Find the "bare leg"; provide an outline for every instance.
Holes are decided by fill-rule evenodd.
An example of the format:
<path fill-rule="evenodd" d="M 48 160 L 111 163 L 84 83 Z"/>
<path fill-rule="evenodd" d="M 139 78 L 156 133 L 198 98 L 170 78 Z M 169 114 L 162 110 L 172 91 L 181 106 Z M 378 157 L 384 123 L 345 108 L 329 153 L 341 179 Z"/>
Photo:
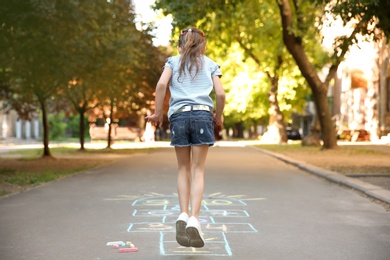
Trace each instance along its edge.
<path fill-rule="evenodd" d="M 192 146 L 192 153 L 191 176 L 190 196 L 191 204 L 191 216 L 198 218 L 202 200 L 204 191 L 204 171 L 205 163 L 209 147 L 208 145 L 202 145 L 198 146 Z"/>
<path fill-rule="evenodd" d="M 191 147 L 189 146 L 187 147 L 175 147 L 176 155 L 178 163 L 178 174 L 177 183 L 179 202 L 181 212 L 186 212 L 189 216 L 189 210 L 190 188 L 190 184 L 191 162 Z"/>

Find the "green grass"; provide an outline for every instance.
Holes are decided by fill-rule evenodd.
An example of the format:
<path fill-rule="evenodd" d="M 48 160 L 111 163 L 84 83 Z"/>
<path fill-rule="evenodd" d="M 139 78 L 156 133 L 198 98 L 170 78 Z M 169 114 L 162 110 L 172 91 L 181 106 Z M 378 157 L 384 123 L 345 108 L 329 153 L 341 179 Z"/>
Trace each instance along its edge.
<path fill-rule="evenodd" d="M 50 141 L 59 142 L 73 142 L 78 143 L 80 141 L 79 137 L 58 137 L 53 140 Z M 90 141 L 90 137 L 85 136 L 84 142 L 88 142 Z"/>
<path fill-rule="evenodd" d="M 65 154 L 72 154 L 76 155 L 78 153 L 82 153 L 86 155 L 91 154 L 132 154 L 150 151 L 157 148 L 152 148 L 130 149 L 105 149 L 107 148 L 101 149 L 85 149 L 84 151 L 80 151 L 79 148 L 67 147 L 54 147 L 49 149 L 53 156 Z M 17 154 L 24 158 L 28 159 L 41 157 L 43 153 L 43 148 L 37 148 L 39 149 L 34 149 L 16 150 L 7 152 L 6 154 Z"/>
<path fill-rule="evenodd" d="M 0 184 L 3 183 L 20 186 L 34 186 L 43 183 L 55 180 L 62 177 L 87 169 L 92 167 L 78 167 L 80 168 L 66 169 L 68 170 L 58 169 L 47 169 L 40 171 L 34 171 L 34 169 L 28 170 L 24 170 L 5 168 L 0 168 Z M 22 158 L 24 159 L 18 159 L 22 165 L 24 161 L 33 160 L 29 159 Z M 43 160 L 42 163 L 46 163 Z"/>
<path fill-rule="evenodd" d="M 85 151 L 81 151 L 77 148 L 61 147 L 50 148 L 52 155 L 55 159 L 42 159 L 43 148 L 20 150 L 10 152 L 7 154 L 17 154 L 21 156 L 17 158 L 10 158 L 0 159 L 0 196 L 4 196 L 12 192 L 19 191 L 48 182 L 82 171 L 111 162 L 116 159 L 99 159 L 98 155 L 101 154 L 107 155 L 112 154 L 126 155 L 149 152 L 157 148 L 133 149 L 89 149 Z M 68 155 L 64 158 L 61 158 L 61 155 Z"/>
<path fill-rule="evenodd" d="M 9 191 L 5 190 L 0 190 L 0 197 L 4 196 L 10 193 Z"/>
<path fill-rule="evenodd" d="M 39 149 L 34 149 L 16 150 L 10 151 L 5 154 L 18 154 L 26 158 L 34 158 L 42 156 L 43 152 L 43 148 L 37 148 Z M 53 154 L 57 154 L 74 153 L 78 152 L 78 148 L 62 147 L 56 147 L 54 148 L 50 148 L 51 153 Z"/>
<path fill-rule="evenodd" d="M 3 171 L 0 172 L 0 183 L 5 183 L 20 186 L 35 186 L 47 182 L 52 181 L 57 179 L 83 170 L 83 168 L 78 169 L 68 170 L 57 170 L 55 171 L 51 170 L 47 170 L 40 172 L 17 171 L 15 170 L 9 171 L 3 175 Z"/>

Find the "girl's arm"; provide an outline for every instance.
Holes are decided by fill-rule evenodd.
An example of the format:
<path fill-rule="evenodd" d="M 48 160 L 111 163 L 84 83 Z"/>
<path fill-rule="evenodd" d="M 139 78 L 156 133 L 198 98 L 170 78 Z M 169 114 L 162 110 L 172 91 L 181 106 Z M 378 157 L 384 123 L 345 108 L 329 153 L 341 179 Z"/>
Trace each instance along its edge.
<path fill-rule="evenodd" d="M 225 104 L 225 92 L 224 90 L 219 76 L 214 76 L 213 79 L 214 90 L 216 94 L 216 108 L 215 117 L 214 119 L 217 125 L 222 125 L 223 123 L 223 115 L 222 115 Z"/>
<path fill-rule="evenodd" d="M 155 94 L 156 92 L 155 101 L 155 113 L 145 118 L 146 119 L 152 123 L 152 125 L 156 126 L 161 127 L 163 123 L 163 113 L 162 111 L 164 99 L 166 94 L 166 90 L 167 88 L 172 75 L 172 71 L 169 67 L 165 67 L 161 76 L 156 86 L 156 89 Z"/>

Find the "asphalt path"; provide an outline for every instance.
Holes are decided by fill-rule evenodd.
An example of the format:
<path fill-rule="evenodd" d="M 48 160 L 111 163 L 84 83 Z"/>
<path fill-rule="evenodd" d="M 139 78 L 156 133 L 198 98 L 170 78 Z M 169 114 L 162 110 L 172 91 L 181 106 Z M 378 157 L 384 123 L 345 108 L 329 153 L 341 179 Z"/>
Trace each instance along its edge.
<path fill-rule="evenodd" d="M 176 192 L 176 160 L 173 148 L 161 148 L 149 153 L 132 155 L 114 163 L 86 171 L 70 177 L 34 188 L 23 193 L 0 199 L 0 259 L 24 260 L 115 259 L 247 259 L 381 259 L 390 260 L 390 213 L 383 207 L 357 192 L 310 174 L 251 147 L 214 147 L 210 149 L 206 165 L 205 192 L 200 218 L 206 242 L 205 247 L 197 249 L 181 247 L 175 242 L 174 223 L 179 213 Z M 139 251 L 122 253 L 106 244 L 115 241 L 131 242 Z"/>

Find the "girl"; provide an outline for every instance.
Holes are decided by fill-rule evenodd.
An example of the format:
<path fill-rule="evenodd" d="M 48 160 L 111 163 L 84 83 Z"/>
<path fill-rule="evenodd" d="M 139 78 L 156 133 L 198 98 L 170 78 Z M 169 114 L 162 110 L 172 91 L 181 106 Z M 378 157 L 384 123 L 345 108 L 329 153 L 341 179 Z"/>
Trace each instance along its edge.
<path fill-rule="evenodd" d="M 215 143 L 213 125 L 213 120 L 218 127 L 223 125 L 223 118 L 222 114 L 225 103 L 225 93 L 220 80 L 221 74 L 218 64 L 204 55 L 206 48 L 205 34 L 197 28 L 191 28 L 181 31 L 179 38 L 179 55 L 168 58 L 156 87 L 155 108 L 155 113 L 145 118 L 155 126 L 161 127 L 163 122 L 162 108 L 167 86 L 170 82 L 171 99 L 169 103 L 168 118 L 170 122 L 171 138 L 171 144 L 175 149 L 178 165 L 178 176 L 177 181 L 179 202 L 181 213 L 176 222 L 176 240 L 181 246 L 204 247 L 204 240 L 198 219 L 204 190 L 204 167 L 209 147 Z M 216 96 L 216 105 L 215 114 L 213 115 L 214 102 L 209 95 L 214 88 Z M 191 204 L 191 211 L 188 210 Z"/>

